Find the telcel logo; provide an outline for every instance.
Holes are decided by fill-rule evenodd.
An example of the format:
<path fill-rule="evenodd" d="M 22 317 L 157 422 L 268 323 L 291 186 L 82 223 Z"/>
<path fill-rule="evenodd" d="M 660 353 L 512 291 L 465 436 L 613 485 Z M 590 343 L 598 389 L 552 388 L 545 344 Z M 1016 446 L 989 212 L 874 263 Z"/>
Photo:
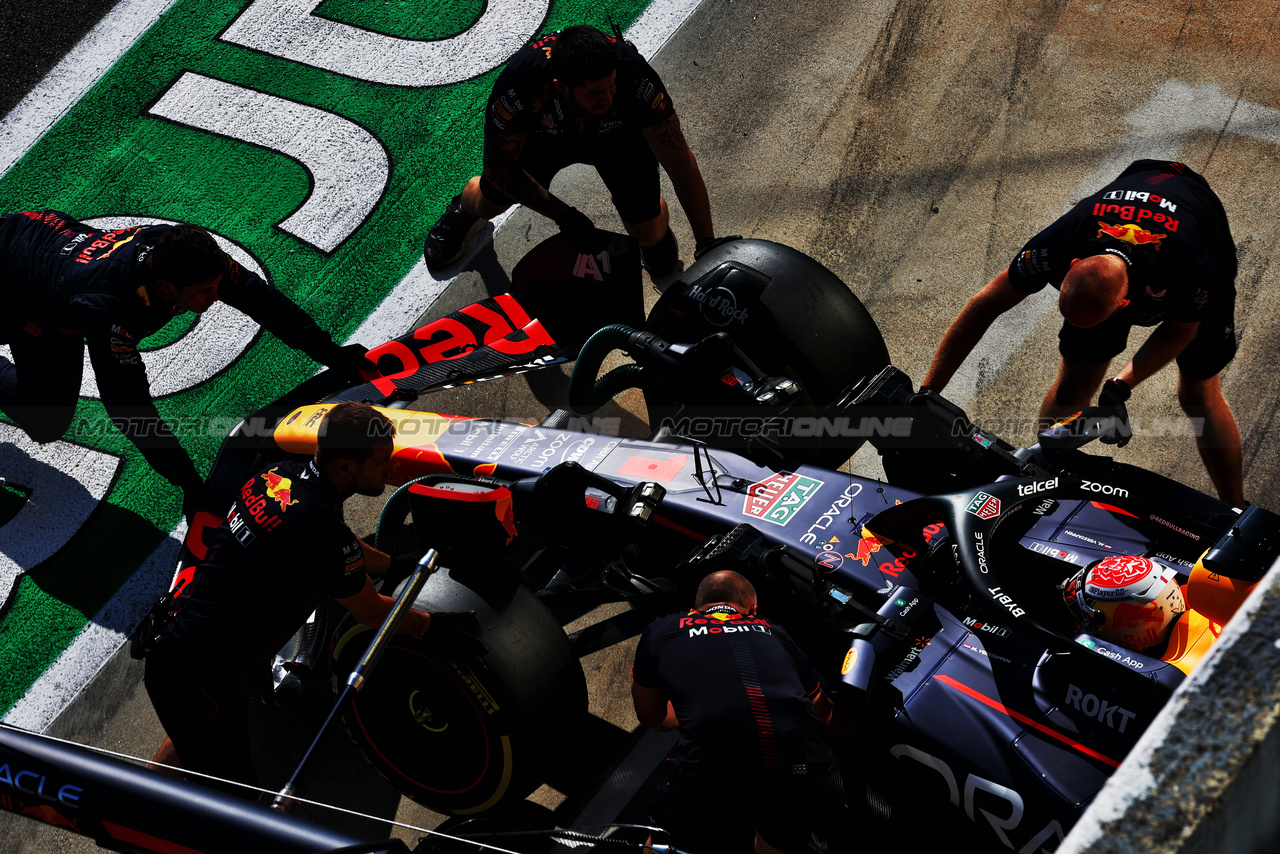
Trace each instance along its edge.
<path fill-rule="evenodd" d="M 1058 487 L 1058 477 L 1047 480 L 1018 486 L 1018 494 L 1023 497 L 1032 495 Z"/>

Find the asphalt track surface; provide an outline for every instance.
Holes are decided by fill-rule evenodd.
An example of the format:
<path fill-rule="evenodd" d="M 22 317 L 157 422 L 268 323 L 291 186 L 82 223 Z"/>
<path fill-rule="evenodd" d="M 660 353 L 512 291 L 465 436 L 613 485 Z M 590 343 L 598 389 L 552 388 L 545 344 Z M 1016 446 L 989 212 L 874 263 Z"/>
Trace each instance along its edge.
<path fill-rule="evenodd" d="M 1277 510 L 1280 463 L 1271 435 L 1280 388 L 1273 366 L 1277 349 L 1276 209 L 1280 194 L 1280 13 L 1273 3 L 1242 0 L 1228 4 L 1100 2 L 801 2 L 706 0 L 653 62 L 667 83 L 710 188 L 717 231 L 775 240 L 802 249 L 836 272 L 866 304 L 882 329 L 895 363 L 918 381 L 947 325 L 972 293 L 1006 265 L 1023 242 L 1084 194 L 1141 156 L 1180 159 L 1205 174 L 1225 203 L 1241 253 L 1237 323 L 1240 352 L 1222 380 L 1244 436 L 1246 497 Z M 1051 297 L 1041 294 L 1001 321 L 947 390 L 976 420 L 1018 443 L 1031 441 L 1033 414 L 1056 369 L 1056 324 Z M 0 17 L 0 107 L 10 109 L 109 4 L 10 3 Z M 135 755 L 149 755 L 161 737 L 131 661 L 118 656 L 50 732 Z M 1116 455 L 1204 490 L 1209 485 L 1176 406 L 1174 377 L 1167 371 L 1144 383 L 1129 406 L 1136 423 L 1152 426 Z M 586 660 L 595 725 L 566 749 L 619 758 L 639 736 L 626 693 L 630 648 L 623 644 Z M 501 288 L 515 260 L 553 230 L 537 217 L 518 211 L 463 269 L 428 314 L 435 317 Z M 563 403 L 564 375 L 535 375 L 434 397 L 430 409 L 533 422 Z M 332 739 L 316 775 L 317 795 L 372 814 L 433 823 L 366 771 L 342 738 Z M 91 844 L 7 815 L 0 817 L 0 851 L 97 851 Z M 617 222 L 593 175 L 570 169 L 552 187 L 607 228 Z M 263 750 L 283 755 L 305 738 L 264 715 Z M 643 432 L 638 401 L 627 399 L 613 413 L 626 434 Z M 556 780 L 565 813 L 585 801 L 584 780 Z M 673 219 L 687 261 L 693 242 L 678 209 Z M 876 458 L 863 450 L 852 464 L 862 474 L 876 471 Z M 376 507 L 364 506 L 354 515 L 356 527 L 368 526 Z"/>

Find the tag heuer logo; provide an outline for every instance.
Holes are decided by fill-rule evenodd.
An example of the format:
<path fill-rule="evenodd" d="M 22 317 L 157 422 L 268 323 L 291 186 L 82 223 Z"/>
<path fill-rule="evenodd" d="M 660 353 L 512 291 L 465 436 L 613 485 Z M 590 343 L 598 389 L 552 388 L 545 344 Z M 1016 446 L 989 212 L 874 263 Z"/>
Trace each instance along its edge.
<path fill-rule="evenodd" d="M 744 501 L 743 514 L 751 518 L 768 521 L 778 525 L 786 525 L 823 484 L 822 481 L 796 474 L 783 472 L 750 486 Z"/>
<path fill-rule="evenodd" d="M 984 492 L 979 492 L 973 498 L 966 509 L 970 513 L 982 519 L 990 519 L 1000 514 L 1000 500 Z"/>

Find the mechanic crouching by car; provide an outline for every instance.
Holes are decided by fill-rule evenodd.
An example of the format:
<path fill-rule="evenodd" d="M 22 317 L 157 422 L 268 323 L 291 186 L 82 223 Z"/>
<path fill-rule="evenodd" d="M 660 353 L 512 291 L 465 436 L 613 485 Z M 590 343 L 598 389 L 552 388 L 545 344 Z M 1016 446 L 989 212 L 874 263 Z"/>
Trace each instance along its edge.
<path fill-rule="evenodd" d="M 592 164 L 604 182 L 627 232 L 640 242 L 643 266 L 656 278 L 675 271 L 679 252 L 659 183 L 658 164 L 668 173 L 694 234 L 696 258 L 715 243 L 709 197 L 695 155 L 687 143 L 665 85 L 633 45 L 619 37 L 613 39 L 593 27 L 580 25 L 546 36 L 516 53 L 495 82 L 485 114 L 482 176 L 472 177 L 430 230 L 423 249 L 427 267 L 434 270 L 455 263 L 487 221 L 518 203 L 553 220 L 576 246 L 592 251 L 595 228 L 590 218 L 548 191 L 553 177 L 570 164 Z"/>
<path fill-rule="evenodd" d="M 641 636 L 633 667 L 632 697 L 639 721 L 661 732 L 679 728 L 680 741 L 667 761 L 667 779 L 654 799 L 654 822 L 670 831 L 676 848 L 695 853 L 754 851 L 760 854 L 843 851 L 835 839 L 845 805 L 838 766 L 823 737 L 835 710 L 823 691 L 817 674 L 787 631 L 757 615 L 757 595 L 748 578 L 730 570 L 707 575 L 696 591 L 694 609 L 655 620 Z"/>
<path fill-rule="evenodd" d="M 102 400 L 109 415 L 158 473 L 183 491 L 185 515 L 215 508 L 192 461 L 154 406 L 138 343 L 187 311 L 202 314 L 220 300 L 248 315 L 286 343 L 327 366 L 355 369 L 369 364 L 360 345 L 338 346 L 298 305 L 226 255 L 207 231 L 190 224 L 145 225 L 106 230 L 86 225 L 59 211 L 45 210 L 0 216 L 0 342 L 10 345 L 12 360 L 0 356 L 0 409 L 37 443 L 48 443 L 63 437 L 72 422 L 78 401 L 86 343 Z"/>
<path fill-rule="evenodd" d="M 342 503 L 353 494 L 378 496 L 392 468 L 394 425 L 383 415 L 364 403 L 342 403 L 330 410 L 322 423 L 313 460 L 274 463 L 245 481 L 223 523 L 206 538 L 209 553 L 174 602 L 172 616 L 146 660 L 145 686 L 167 735 L 154 761 L 252 786 L 256 779 L 249 751 L 247 711 L 251 680 L 326 596 L 334 598 L 361 623 L 378 627 L 395 602 L 375 590 L 370 576 L 386 573 L 392 559 L 362 542 L 343 522 Z M 429 614 L 409 609 L 397 631 L 421 636 L 433 622 Z"/>

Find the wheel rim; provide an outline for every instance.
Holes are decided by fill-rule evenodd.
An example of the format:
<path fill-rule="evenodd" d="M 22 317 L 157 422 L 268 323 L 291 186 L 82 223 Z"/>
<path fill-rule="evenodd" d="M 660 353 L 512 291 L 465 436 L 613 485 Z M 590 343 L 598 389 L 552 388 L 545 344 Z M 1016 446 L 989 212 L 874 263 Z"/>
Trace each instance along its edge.
<path fill-rule="evenodd" d="M 355 734 L 368 745 L 389 774 L 426 793 L 448 797 L 473 793 L 481 797 L 499 762 L 503 767 L 503 778 L 509 778 L 510 747 L 505 737 L 496 735 L 490 723 L 500 709 L 469 666 L 449 659 L 437 660 L 417 650 L 394 645 L 385 652 L 380 669 L 396 678 L 371 679 L 351 706 L 351 724 Z M 499 789 L 505 789 L 505 779 Z"/>

